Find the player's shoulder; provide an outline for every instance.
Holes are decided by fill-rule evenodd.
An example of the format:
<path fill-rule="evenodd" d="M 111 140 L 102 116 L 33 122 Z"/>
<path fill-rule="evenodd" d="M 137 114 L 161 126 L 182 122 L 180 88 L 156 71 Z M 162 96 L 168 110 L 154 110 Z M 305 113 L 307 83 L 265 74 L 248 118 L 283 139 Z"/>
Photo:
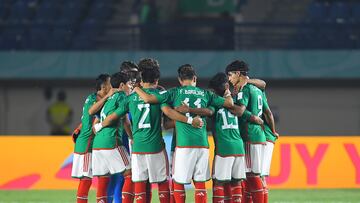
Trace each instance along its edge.
<path fill-rule="evenodd" d="M 85 101 L 85 103 L 91 103 L 95 101 L 96 101 L 97 94 L 96 93 L 92 93 L 88 95 Z"/>
<path fill-rule="evenodd" d="M 247 86 L 248 89 L 252 91 L 256 91 L 262 94 L 262 90 L 256 86 L 252 84 L 247 84 L 246 86 L 245 84 L 245 88 Z"/>

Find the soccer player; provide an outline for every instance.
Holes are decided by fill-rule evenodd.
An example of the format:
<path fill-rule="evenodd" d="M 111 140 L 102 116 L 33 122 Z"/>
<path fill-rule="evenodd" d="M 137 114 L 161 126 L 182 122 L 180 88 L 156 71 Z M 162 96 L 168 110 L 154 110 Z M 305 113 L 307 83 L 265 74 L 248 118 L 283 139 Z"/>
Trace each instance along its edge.
<path fill-rule="evenodd" d="M 122 201 L 122 188 L 124 184 L 124 179 L 123 175 L 119 174 L 115 174 L 110 177 L 110 180 L 107 195 L 108 193 L 108 202 L 121 203 Z M 132 87 L 135 83 L 139 82 L 138 66 L 134 63 L 130 61 L 125 61 L 121 63 L 120 68 L 120 72 L 126 73 L 130 78 L 130 80 L 132 84 Z M 128 153 L 130 153 L 128 134 L 124 132 L 121 137 L 123 146 L 125 147 Z M 124 125 L 130 125 L 130 120 L 126 116 Z"/>
<path fill-rule="evenodd" d="M 207 197 L 205 183 L 210 179 L 209 164 L 209 145 L 204 120 L 204 127 L 200 129 L 194 128 L 180 122 L 176 122 L 176 144 L 174 168 L 174 172 L 173 177 L 175 181 L 174 186 L 174 195 L 176 203 L 185 202 L 185 195 L 184 184 L 190 184 L 192 179 L 195 186 L 195 202 L 207 202 Z M 168 91 L 157 94 L 148 94 L 139 88 L 135 88 L 135 91 L 143 98 L 145 102 L 154 103 L 166 103 L 173 104 L 175 108 L 185 103 L 192 108 L 206 108 L 211 105 L 217 107 L 223 106 L 229 108 L 233 107 L 233 101 L 229 89 L 225 93 L 225 98 L 216 95 L 212 92 L 196 87 L 196 81 L 197 79 L 195 71 L 191 65 L 186 64 L 179 67 L 178 72 L 178 77 L 181 87 L 174 88 Z M 192 116 L 195 114 L 187 113 L 186 116 Z"/>
<path fill-rule="evenodd" d="M 132 114 L 133 124 L 132 129 L 133 133 L 132 162 L 132 170 L 133 180 L 135 184 L 135 198 L 137 203 L 144 203 L 147 201 L 146 190 L 146 183 L 148 179 L 150 183 L 157 183 L 159 190 L 159 198 L 161 203 L 169 202 L 170 194 L 169 195 L 168 170 L 168 160 L 165 148 L 165 144 L 162 137 L 161 124 L 161 110 L 170 118 L 185 123 L 200 127 L 202 122 L 200 118 L 189 118 L 179 113 L 172 109 L 166 104 L 152 104 L 146 103 L 136 94 L 131 94 L 123 104 L 111 115 L 100 124 L 98 124 L 99 128 L 106 126 L 110 123 L 128 112 Z M 160 90 L 156 89 L 160 74 L 158 66 L 154 63 L 148 63 L 149 66 L 141 71 L 143 90 L 148 93 L 155 94 L 159 94 Z"/>
<path fill-rule="evenodd" d="M 265 92 L 266 91 L 263 91 L 264 105 L 264 115 L 265 121 L 264 126 L 264 130 L 266 138 L 266 142 L 264 152 L 263 166 L 262 173 L 262 177 L 264 188 L 264 203 L 268 203 L 268 190 L 267 186 L 266 179 L 270 174 L 270 169 L 272 157 L 275 141 L 278 139 L 279 135 L 276 131 L 275 128 L 275 124 L 273 115 L 269 106 Z"/>
<path fill-rule="evenodd" d="M 100 74 L 96 79 L 96 92 L 89 95 L 85 101 L 83 108 L 83 114 L 81 118 L 81 127 L 78 135 L 75 139 L 75 147 L 73 159 L 72 172 L 72 178 L 80 178 L 77 194 L 77 203 L 88 203 L 88 194 L 92 181 L 91 163 L 92 159 L 92 153 L 93 135 L 92 126 L 94 118 L 92 114 L 89 114 L 88 110 L 95 104 L 97 100 L 104 98 L 105 99 L 112 95 L 108 93 L 111 87 L 110 82 L 110 76 L 106 74 Z"/>
<path fill-rule="evenodd" d="M 124 146 L 122 146 L 122 142 L 120 137 L 123 125 L 123 118 L 120 121 L 103 129 L 96 133 L 93 145 L 93 160 L 92 164 L 93 170 L 93 175 L 98 177 L 97 202 L 106 203 L 107 201 L 107 192 L 110 174 L 122 173 L 125 177 L 125 181 L 123 189 L 123 202 L 128 203 L 133 201 L 133 189 L 131 178 L 131 173 L 130 158 Z M 121 102 L 126 98 L 131 88 L 131 82 L 127 74 L 123 73 L 116 73 L 111 76 L 111 83 L 112 87 L 120 90 L 108 98 L 101 111 L 100 116 L 101 123 L 105 118 L 111 114 L 119 107 Z"/>
<path fill-rule="evenodd" d="M 251 196 L 254 203 L 262 203 L 264 200 L 263 185 L 260 176 L 262 173 L 262 169 L 264 150 L 266 139 L 262 126 L 257 124 L 252 123 L 246 120 L 241 120 L 241 134 L 246 143 L 246 148 L 245 146 L 246 153 L 247 175 L 247 181 Z M 263 115 L 263 104 L 264 98 L 261 90 L 255 86 L 247 83 L 247 74 L 249 70 L 248 66 L 245 62 L 236 60 L 228 65 L 226 68 L 226 72 L 229 80 L 239 91 L 235 103 L 244 105 L 251 113 L 260 117 Z"/>

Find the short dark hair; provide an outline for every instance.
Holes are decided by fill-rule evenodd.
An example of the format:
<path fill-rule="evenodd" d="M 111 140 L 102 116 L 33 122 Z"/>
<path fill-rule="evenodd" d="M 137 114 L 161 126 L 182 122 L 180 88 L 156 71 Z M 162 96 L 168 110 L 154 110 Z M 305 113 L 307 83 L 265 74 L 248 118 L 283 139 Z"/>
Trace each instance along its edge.
<path fill-rule="evenodd" d="M 127 73 L 121 72 L 116 72 L 118 73 L 114 73 L 111 77 L 111 78 L 110 82 L 113 88 L 117 88 L 119 87 L 121 83 L 125 83 L 124 84 L 128 82 L 129 80 L 130 82 L 130 78 Z"/>
<path fill-rule="evenodd" d="M 101 89 L 101 85 L 102 85 L 106 82 L 109 77 L 110 79 L 110 75 L 106 74 L 100 74 L 96 79 L 96 91 L 102 90 Z"/>
<path fill-rule="evenodd" d="M 141 59 L 138 64 L 139 70 L 141 72 L 145 70 L 146 69 L 160 69 L 160 66 L 157 60 L 156 59 L 148 58 L 143 58 L 145 59 Z"/>
<path fill-rule="evenodd" d="M 181 66 L 178 69 L 178 77 L 182 80 L 192 80 L 196 74 L 194 68 L 189 64 L 185 64 Z"/>
<path fill-rule="evenodd" d="M 243 61 L 236 60 L 232 62 L 228 65 L 227 64 L 226 70 L 226 74 L 230 73 L 228 72 L 236 71 L 240 71 L 243 75 L 247 75 L 247 73 L 249 70 L 248 64 L 247 64 Z"/>
<path fill-rule="evenodd" d="M 136 82 L 140 81 L 140 77 L 138 65 L 136 63 L 129 61 L 125 61 L 121 64 L 120 68 L 120 72 L 122 72 L 127 73 L 130 78 L 131 81 L 136 81 Z"/>
<path fill-rule="evenodd" d="M 225 89 L 225 85 L 228 81 L 227 76 L 226 74 L 221 72 L 222 73 L 218 73 L 210 79 L 209 84 L 209 88 L 213 89 L 215 92 L 217 94 L 221 96 L 224 95 Z"/>
<path fill-rule="evenodd" d="M 120 72 L 126 72 L 126 73 L 131 71 L 133 72 L 137 72 L 138 70 L 138 65 L 135 63 L 131 61 L 124 61 L 120 66 Z"/>
<path fill-rule="evenodd" d="M 141 77 L 143 82 L 146 83 L 153 83 L 160 78 L 160 70 L 157 68 L 146 68 L 141 71 Z"/>

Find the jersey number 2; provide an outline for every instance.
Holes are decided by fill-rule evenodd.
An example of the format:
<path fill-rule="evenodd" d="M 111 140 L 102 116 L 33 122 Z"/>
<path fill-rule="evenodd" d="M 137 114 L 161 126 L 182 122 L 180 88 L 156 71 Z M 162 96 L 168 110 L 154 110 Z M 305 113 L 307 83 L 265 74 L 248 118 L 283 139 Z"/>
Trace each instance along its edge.
<path fill-rule="evenodd" d="M 138 108 L 142 113 L 140 120 L 138 124 L 138 127 L 139 129 L 144 128 L 149 128 L 151 127 L 150 123 L 144 123 L 149 114 L 150 110 L 150 104 L 138 104 Z M 145 109 L 144 111 L 141 109 Z"/>

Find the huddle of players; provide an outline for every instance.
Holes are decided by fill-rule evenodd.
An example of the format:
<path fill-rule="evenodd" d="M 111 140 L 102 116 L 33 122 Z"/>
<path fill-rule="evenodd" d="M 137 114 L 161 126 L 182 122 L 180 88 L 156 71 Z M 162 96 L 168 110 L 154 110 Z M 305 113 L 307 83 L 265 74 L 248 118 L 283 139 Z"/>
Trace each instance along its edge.
<path fill-rule="evenodd" d="M 98 176 L 97 202 L 107 202 L 107 196 L 106 192 L 110 174 L 123 173 L 125 178 L 123 189 L 123 202 L 133 202 L 133 198 L 140 203 L 149 201 L 149 196 L 146 190 L 147 181 L 158 184 L 160 202 L 185 202 L 185 193 L 184 184 L 190 184 L 192 179 L 195 186 L 195 202 L 207 202 L 205 183 L 210 179 L 209 162 L 209 146 L 206 130 L 206 116 L 211 116 L 214 120 L 215 155 L 213 171 L 213 202 L 266 202 L 264 189 L 265 185 L 259 175 L 269 175 L 263 168 L 270 168 L 263 163 L 265 153 L 272 153 L 273 142 L 266 142 L 265 132 L 272 136 L 271 141 L 275 141 L 277 136 L 272 115 L 267 103 L 264 92 L 249 82 L 260 85 L 258 81 L 250 81 L 247 76 L 248 67 L 243 61 L 235 61 L 227 66 L 226 71 L 227 75 L 219 73 L 212 78 L 209 87 L 214 91 L 209 91 L 196 87 L 197 78 L 193 67 L 188 64 L 180 66 L 178 70 L 178 76 L 181 86 L 164 91 L 157 89 L 160 73 L 159 63 L 153 59 L 144 59 L 139 62 L 139 70 L 141 77 L 141 87 L 135 86 L 132 93 L 132 81 L 128 74 L 120 72 L 111 76 L 110 82 L 113 89 L 108 88 L 108 79 L 103 80 L 97 93 L 89 96 L 84 105 L 81 131 L 76 141 L 72 176 L 80 179 L 77 202 L 87 202 L 87 197 L 92 175 Z M 169 166 L 161 131 L 161 120 L 162 112 L 171 119 L 175 121 L 176 141 L 176 147 L 173 158 L 173 179 L 172 190 L 174 196 L 170 196 L 169 179 Z M 131 140 L 132 150 L 131 158 L 122 145 L 120 136 L 125 129 Z M 92 132 L 93 112 L 100 112 L 99 119 L 94 126 L 95 138 Z M 234 92 L 238 91 L 233 99 L 227 83 L 228 79 L 234 86 Z M 132 115 L 132 126 L 127 118 L 127 113 Z M 263 123 L 261 118 L 263 111 L 267 127 Z M 264 152 L 268 143 L 270 152 Z M 244 195 L 247 191 L 251 195 Z"/>

